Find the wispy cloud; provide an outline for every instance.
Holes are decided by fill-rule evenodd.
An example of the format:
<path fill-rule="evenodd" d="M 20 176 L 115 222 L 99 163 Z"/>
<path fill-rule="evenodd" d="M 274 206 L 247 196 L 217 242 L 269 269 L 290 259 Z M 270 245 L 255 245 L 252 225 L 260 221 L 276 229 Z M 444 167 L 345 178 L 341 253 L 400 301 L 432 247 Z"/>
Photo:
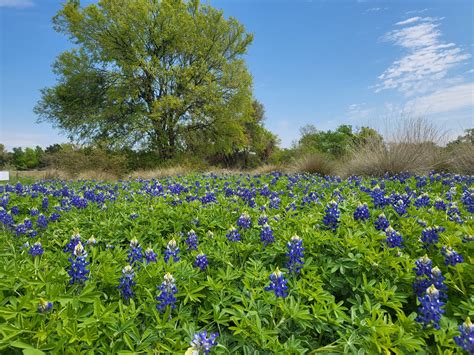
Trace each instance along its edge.
<path fill-rule="evenodd" d="M 364 11 L 367 13 L 374 12 L 378 12 L 388 10 L 388 7 L 374 7 L 370 8 Z"/>
<path fill-rule="evenodd" d="M 470 54 L 465 52 L 455 44 L 443 42 L 441 38 L 442 34 L 439 28 L 439 22 L 443 18 L 420 17 L 416 16 L 395 24 L 398 28 L 386 34 L 382 39 L 386 41 L 391 42 L 407 51 L 401 58 L 393 62 L 379 77 L 380 83 L 375 87 L 377 92 L 388 89 L 394 89 L 403 93 L 407 96 L 412 96 L 416 94 L 425 94 L 433 88 L 439 88 L 441 83 L 452 85 L 455 78 L 447 78 L 448 71 L 452 68 L 470 58 Z"/>
<path fill-rule="evenodd" d="M 369 106 L 368 108 L 366 103 L 363 103 L 359 104 L 353 104 L 349 105 L 347 112 L 347 117 L 351 120 L 361 120 L 369 118 L 374 112 L 374 108 L 370 107 Z"/>
<path fill-rule="evenodd" d="M 428 8 L 423 8 L 425 9 L 415 10 L 411 10 L 406 12 L 407 15 L 414 14 L 424 13 L 424 12 L 428 11 Z"/>
<path fill-rule="evenodd" d="M 474 83 L 465 83 L 436 91 L 428 95 L 419 97 L 415 99 L 408 101 L 406 105 L 406 110 L 417 115 L 437 114 L 440 113 L 453 111 L 473 107 L 474 109 Z"/>
<path fill-rule="evenodd" d="M 33 1 L 29 0 L 0 0 L 0 7 L 7 7 L 20 9 L 27 8 L 35 6 L 34 5 Z"/>

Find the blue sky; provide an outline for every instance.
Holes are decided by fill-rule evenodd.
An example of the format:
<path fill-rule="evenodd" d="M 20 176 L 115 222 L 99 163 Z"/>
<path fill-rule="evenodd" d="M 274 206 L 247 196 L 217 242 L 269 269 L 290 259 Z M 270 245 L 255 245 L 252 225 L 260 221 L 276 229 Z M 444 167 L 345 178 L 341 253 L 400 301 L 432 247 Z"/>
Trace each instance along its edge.
<path fill-rule="evenodd" d="M 368 125 L 383 131 L 387 121 L 399 119 L 403 116 L 423 116 L 445 129 L 454 137 L 465 129 L 474 126 L 474 2 L 470 0 L 422 1 L 413 0 L 385 1 L 368 0 L 340 1 L 305 0 L 210 0 L 212 5 L 223 9 L 226 16 L 233 16 L 243 23 L 248 31 L 255 35 L 247 56 L 247 62 L 254 79 L 254 94 L 266 107 L 266 126 L 281 138 L 282 146 L 287 147 L 299 137 L 299 128 L 307 124 L 313 124 L 320 129 L 332 129 L 341 124 Z M 45 0 L 0 0 L 0 86 L 0 141 L 9 147 L 42 145 L 68 141 L 66 137 L 46 123 L 38 124 L 32 110 L 40 95 L 39 89 L 56 83 L 50 67 L 57 55 L 72 46 L 66 38 L 52 30 L 51 19 L 61 6 L 61 1 Z M 86 4 L 93 1 L 81 1 Z"/>

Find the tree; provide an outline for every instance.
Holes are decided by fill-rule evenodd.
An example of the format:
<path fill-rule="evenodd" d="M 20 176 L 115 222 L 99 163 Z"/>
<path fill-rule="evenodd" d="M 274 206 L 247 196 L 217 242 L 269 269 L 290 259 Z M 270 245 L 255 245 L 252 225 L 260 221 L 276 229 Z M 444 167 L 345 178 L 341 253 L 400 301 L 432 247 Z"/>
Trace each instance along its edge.
<path fill-rule="evenodd" d="M 252 37 L 237 20 L 224 18 L 223 13 L 196 0 L 102 0 L 97 4 L 81 7 L 78 1 L 69 0 L 53 19 L 55 30 L 68 36 L 78 47 L 60 54 L 52 68 L 59 79 L 56 85 L 42 90 L 42 97 L 34 109 L 41 121 L 48 121 L 67 132 L 70 138 L 80 142 L 99 142 L 103 145 L 133 148 L 138 147 L 157 150 L 162 158 L 169 158 L 179 149 L 185 149 L 185 136 L 196 133 L 209 135 L 229 132 L 243 140 L 244 122 L 250 118 L 252 109 L 251 77 L 243 59 Z"/>
<path fill-rule="evenodd" d="M 474 128 L 469 128 L 471 129 L 465 129 L 464 131 L 464 135 L 460 136 L 459 136 L 454 140 L 448 143 L 447 146 L 448 149 L 453 149 L 463 144 L 467 144 L 474 145 Z"/>
<path fill-rule="evenodd" d="M 299 141 L 297 149 L 303 152 L 308 152 L 315 151 L 326 154 L 334 158 L 340 158 L 347 152 L 354 142 L 355 135 L 352 131 L 352 126 L 348 125 L 340 125 L 336 130 L 320 131 L 316 129 L 313 125 L 307 125 L 300 129 L 302 136 Z"/>

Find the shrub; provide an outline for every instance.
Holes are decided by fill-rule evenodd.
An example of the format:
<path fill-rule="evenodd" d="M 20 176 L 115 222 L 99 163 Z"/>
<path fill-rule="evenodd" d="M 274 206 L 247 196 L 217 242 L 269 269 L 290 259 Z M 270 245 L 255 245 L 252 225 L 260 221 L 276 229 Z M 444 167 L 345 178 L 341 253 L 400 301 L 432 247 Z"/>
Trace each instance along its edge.
<path fill-rule="evenodd" d="M 333 173 L 334 164 L 326 155 L 316 152 L 308 153 L 294 163 L 293 168 L 294 172 L 307 173 L 315 173 L 323 175 L 329 175 Z"/>

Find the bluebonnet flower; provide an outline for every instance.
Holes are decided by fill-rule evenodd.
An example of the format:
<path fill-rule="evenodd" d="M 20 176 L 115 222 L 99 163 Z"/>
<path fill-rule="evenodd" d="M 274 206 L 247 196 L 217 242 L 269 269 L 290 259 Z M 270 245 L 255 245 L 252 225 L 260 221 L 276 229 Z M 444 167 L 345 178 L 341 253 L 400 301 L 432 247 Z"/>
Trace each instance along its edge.
<path fill-rule="evenodd" d="M 455 337 L 454 336 L 454 340 L 459 347 L 471 354 L 474 354 L 474 325 L 468 316 L 466 320 L 462 325 L 459 326 L 460 335 Z"/>
<path fill-rule="evenodd" d="M 237 224 L 238 226 L 244 229 L 247 229 L 251 227 L 251 219 L 248 213 L 244 212 L 244 214 L 243 212 L 239 218 L 238 217 Z"/>
<path fill-rule="evenodd" d="M 25 225 L 26 224 L 18 224 L 15 229 L 15 232 L 17 236 L 19 236 L 27 233 L 28 229 Z"/>
<path fill-rule="evenodd" d="M 39 210 L 36 208 L 31 208 L 30 212 L 30 216 L 35 216 L 39 214 Z"/>
<path fill-rule="evenodd" d="M 447 207 L 445 202 L 441 198 L 437 197 L 439 198 L 436 198 L 434 204 L 434 208 L 437 210 L 441 210 L 445 211 Z"/>
<path fill-rule="evenodd" d="M 445 258 L 445 264 L 454 266 L 458 263 L 462 263 L 464 261 L 462 256 L 455 251 L 455 250 L 450 247 L 443 246 L 442 250 L 441 251 L 442 254 Z"/>
<path fill-rule="evenodd" d="M 33 227 L 33 223 L 30 219 L 26 218 L 25 217 L 23 224 L 24 222 L 25 227 L 28 229 L 32 229 Z"/>
<path fill-rule="evenodd" d="M 49 201 L 48 197 L 44 197 L 42 200 L 42 208 L 43 210 L 47 210 L 49 206 Z"/>
<path fill-rule="evenodd" d="M 132 287 L 137 283 L 133 280 L 135 275 L 133 268 L 129 265 L 127 265 L 123 268 L 122 272 L 122 276 L 120 279 L 120 283 L 118 287 L 120 291 L 123 298 L 127 301 L 134 296 L 134 291 L 133 293 Z"/>
<path fill-rule="evenodd" d="M 431 325 L 436 329 L 440 329 L 439 322 L 444 311 L 441 307 L 445 304 L 444 302 L 439 299 L 440 294 L 438 289 L 433 285 L 432 285 L 426 289 L 426 294 L 422 297 L 418 297 L 420 304 L 418 311 L 418 317 L 416 318 L 417 322 L 422 323 L 424 327 Z"/>
<path fill-rule="evenodd" d="M 375 208 L 378 208 L 386 206 L 389 202 L 389 199 L 385 197 L 385 191 L 383 190 L 377 185 L 374 188 L 370 193 L 370 195 L 372 198 L 374 205 Z"/>
<path fill-rule="evenodd" d="M 288 295 L 286 291 L 288 288 L 287 284 L 288 282 L 284 277 L 282 272 L 277 268 L 274 273 L 272 273 L 269 277 L 270 281 L 270 285 L 266 287 L 265 288 L 266 291 L 274 291 L 275 296 L 284 298 Z"/>
<path fill-rule="evenodd" d="M 91 263 L 86 261 L 87 254 L 80 240 L 76 245 L 74 249 L 72 257 L 68 258 L 68 261 L 72 264 L 68 272 L 69 276 L 71 277 L 70 284 L 79 283 L 79 284 L 83 283 L 88 279 L 88 275 L 90 271 L 85 268 Z"/>
<path fill-rule="evenodd" d="M 241 236 L 238 230 L 234 227 L 230 227 L 228 232 L 226 235 L 227 239 L 230 241 L 234 242 L 239 241 L 241 240 Z"/>
<path fill-rule="evenodd" d="M 46 217 L 42 214 L 40 214 L 37 219 L 37 226 L 42 229 L 46 229 L 48 225 L 48 221 Z"/>
<path fill-rule="evenodd" d="M 262 228 L 260 234 L 260 238 L 262 243 L 266 246 L 274 242 L 274 237 L 273 232 L 271 228 L 268 224 L 264 224 Z"/>
<path fill-rule="evenodd" d="M 197 355 L 201 353 L 201 352 L 206 355 L 210 353 L 211 348 L 217 345 L 216 338 L 220 335 L 217 333 L 213 333 L 209 335 L 209 339 L 207 336 L 207 331 L 205 330 L 199 333 L 195 333 L 193 339 L 190 343 L 191 347 L 188 350 L 185 355 L 190 354 Z"/>
<path fill-rule="evenodd" d="M 428 207 L 430 204 L 430 198 L 428 194 L 427 193 L 423 193 L 415 199 L 414 204 L 415 207 L 417 207 L 417 209 L 424 207 Z"/>
<path fill-rule="evenodd" d="M 38 304 L 38 305 L 37 309 L 39 313 L 45 313 L 49 312 L 52 308 L 53 306 L 52 302 L 50 302 L 41 298 Z"/>
<path fill-rule="evenodd" d="M 139 216 L 137 213 L 133 213 L 131 214 L 130 215 L 130 219 L 133 220 L 137 219 Z"/>
<path fill-rule="evenodd" d="M 385 230 L 386 236 L 386 242 L 390 248 L 401 247 L 403 242 L 402 236 L 391 227 L 389 227 Z"/>
<path fill-rule="evenodd" d="M 94 236 L 92 236 L 87 240 L 86 244 L 89 245 L 93 245 L 97 244 L 97 241 Z"/>
<path fill-rule="evenodd" d="M 258 225 L 262 226 L 268 223 L 268 217 L 264 214 L 260 215 L 260 216 L 258 220 Z"/>
<path fill-rule="evenodd" d="M 78 243 L 80 243 L 80 239 L 81 237 L 79 233 L 75 233 L 71 238 L 69 243 L 67 243 L 67 244 L 63 250 L 64 252 L 68 252 L 73 253 L 75 248 Z"/>
<path fill-rule="evenodd" d="M 279 209 L 280 207 L 281 199 L 279 197 L 275 196 L 276 197 L 271 198 L 269 205 L 270 208 L 273 209 Z"/>
<path fill-rule="evenodd" d="M 211 239 L 214 238 L 214 233 L 210 230 L 208 230 L 206 234 L 207 237 Z"/>
<path fill-rule="evenodd" d="M 18 206 L 13 206 L 11 209 L 11 214 L 16 215 L 20 214 L 19 213 L 19 209 Z"/>
<path fill-rule="evenodd" d="M 332 230 L 334 231 L 337 229 L 339 221 L 340 212 L 338 209 L 338 205 L 336 201 L 332 200 L 327 205 L 325 210 L 326 214 L 323 218 L 323 222 L 326 226 L 327 228 Z"/>
<path fill-rule="evenodd" d="M 459 209 L 456 203 L 455 202 L 451 202 L 453 203 L 450 203 L 446 212 L 447 215 L 449 220 L 461 224 L 464 222 L 461 217 Z"/>
<path fill-rule="evenodd" d="M 287 251 L 286 255 L 289 259 L 287 266 L 290 272 L 295 273 L 299 273 L 301 268 L 304 263 L 303 258 L 304 258 L 302 242 L 303 242 L 301 238 L 295 235 L 290 240 L 287 244 Z"/>
<path fill-rule="evenodd" d="M 354 213 L 354 215 L 353 215 L 355 220 L 366 220 L 370 218 L 370 212 L 368 207 L 366 203 L 362 203 L 364 204 L 359 204 Z"/>
<path fill-rule="evenodd" d="M 437 267 L 435 265 L 435 267 L 431 269 L 430 279 L 432 284 L 440 291 L 440 297 L 444 298 L 447 297 L 446 293 L 443 291 L 447 291 L 447 287 L 444 283 L 445 278 L 442 274 L 441 270 Z"/>
<path fill-rule="evenodd" d="M 52 213 L 49 219 L 50 221 L 55 222 L 60 219 L 61 215 L 59 213 L 53 212 L 55 213 Z"/>
<path fill-rule="evenodd" d="M 165 273 L 164 280 L 161 285 L 157 287 L 161 294 L 155 298 L 159 302 L 156 306 L 157 310 L 161 312 L 165 311 L 166 307 L 169 306 L 173 309 L 175 308 L 175 304 L 177 300 L 176 301 L 175 295 L 177 292 L 177 288 L 175 284 L 175 281 L 173 277 L 170 273 Z"/>
<path fill-rule="evenodd" d="M 178 247 L 175 239 L 171 239 L 168 243 L 164 253 L 164 260 L 167 264 L 171 256 L 172 257 L 174 262 L 177 262 L 181 259 L 178 255 L 180 251 L 179 247 Z"/>
<path fill-rule="evenodd" d="M 469 213 L 474 213 L 474 189 L 466 189 L 462 195 L 461 197 L 461 201 Z"/>
<path fill-rule="evenodd" d="M 185 242 L 188 246 L 187 250 L 197 250 L 198 246 L 198 238 L 194 230 L 190 230 L 187 235 L 188 236 Z"/>
<path fill-rule="evenodd" d="M 414 269 L 416 273 L 417 276 L 422 276 L 424 275 L 429 276 L 431 273 L 432 266 L 432 262 L 430 258 L 425 254 L 423 257 L 421 257 L 417 260 L 415 262 L 416 267 Z"/>
<path fill-rule="evenodd" d="M 44 251 L 40 242 L 37 242 L 33 244 L 29 250 L 29 254 L 34 257 L 41 255 L 45 252 Z"/>
<path fill-rule="evenodd" d="M 387 219 L 383 213 L 379 215 L 374 223 L 377 230 L 380 230 L 385 231 L 390 225 L 389 221 Z"/>
<path fill-rule="evenodd" d="M 202 253 L 201 253 L 197 255 L 194 264 L 195 267 L 198 267 L 202 270 L 200 271 L 204 271 L 208 265 L 208 261 L 206 255 Z"/>
<path fill-rule="evenodd" d="M 128 253 L 127 262 L 132 266 L 139 262 L 143 261 L 143 250 L 138 241 L 135 237 L 130 242 L 130 247 Z"/>
<path fill-rule="evenodd" d="M 423 243 L 430 244 L 436 244 L 439 240 L 439 232 L 443 232 L 445 229 L 442 227 L 434 226 L 436 227 L 431 227 L 425 228 L 422 232 L 422 234 L 421 239 Z"/>
<path fill-rule="evenodd" d="M 404 201 L 400 199 L 395 204 L 394 202 L 393 206 L 398 215 L 401 216 L 405 215 L 407 212 L 407 207 Z"/>
<path fill-rule="evenodd" d="M 156 262 L 157 260 L 157 255 L 153 250 L 152 248 L 147 248 L 145 251 L 145 255 L 147 265 L 148 264 L 152 262 Z"/>

